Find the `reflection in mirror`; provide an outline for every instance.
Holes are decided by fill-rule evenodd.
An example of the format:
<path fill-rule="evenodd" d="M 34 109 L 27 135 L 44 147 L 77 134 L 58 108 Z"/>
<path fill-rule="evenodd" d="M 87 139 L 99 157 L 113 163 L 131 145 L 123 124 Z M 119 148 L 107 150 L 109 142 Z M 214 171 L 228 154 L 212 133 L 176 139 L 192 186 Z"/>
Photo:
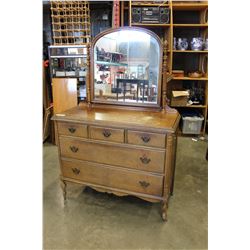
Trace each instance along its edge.
<path fill-rule="evenodd" d="M 156 38 L 143 30 L 131 29 L 125 29 L 109 33 L 103 36 L 95 43 L 94 50 L 94 100 L 103 101 L 124 103 L 157 104 L 158 94 L 158 89 L 160 58 L 160 46 Z"/>

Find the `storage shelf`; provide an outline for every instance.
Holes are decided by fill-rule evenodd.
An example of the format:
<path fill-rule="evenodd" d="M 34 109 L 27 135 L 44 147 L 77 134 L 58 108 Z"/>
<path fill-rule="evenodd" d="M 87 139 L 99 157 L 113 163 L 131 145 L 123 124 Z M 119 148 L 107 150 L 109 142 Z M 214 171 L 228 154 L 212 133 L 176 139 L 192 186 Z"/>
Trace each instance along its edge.
<path fill-rule="evenodd" d="M 208 8 L 208 4 L 206 3 L 173 3 L 172 6 L 173 10 L 181 10 L 185 11 L 194 10 L 203 10 L 207 8 Z"/>
<path fill-rule="evenodd" d="M 87 48 L 88 44 L 89 43 L 82 43 L 81 45 L 71 44 L 70 46 L 68 45 L 52 45 L 48 47 L 52 49 L 57 48 Z"/>
<path fill-rule="evenodd" d="M 206 108 L 206 105 L 187 105 L 185 106 L 170 106 L 173 108 Z"/>
<path fill-rule="evenodd" d="M 173 27 L 176 28 L 208 28 L 208 24 L 173 24 Z"/>
<path fill-rule="evenodd" d="M 166 24 L 152 23 L 131 23 L 131 26 L 141 26 L 156 27 L 170 27 L 170 24 Z"/>
<path fill-rule="evenodd" d="M 86 76 L 53 76 L 53 78 L 86 78 Z M 85 85 L 85 84 L 84 83 L 84 85 Z"/>
<path fill-rule="evenodd" d="M 96 64 L 106 65 L 113 66 L 128 66 L 128 64 L 124 63 L 118 63 L 112 62 L 100 61 L 96 61 Z"/>
<path fill-rule="evenodd" d="M 85 55 L 57 55 L 53 56 L 55 55 L 49 57 L 54 58 L 87 58 L 87 57 L 86 53 Z"/>
<path fill-rule="evenodd" d="M 173 50 L 174 53 L 208 53 L 208 50 L 197 50 L 199 51 L 191 50 Z"/>
<path fill-rule="evenodd" d="M 200 134 L 183 134 L 181 129 L 180 126 L 177 130 L 177 135 L 181 137 L 187 137 L 191 138 L 192 136 L 192 138 L 197 137 L 197 138 L 201 136 L 205 136 L 204 135 L 202 130 L 203 130 L 203 127 L 201 131 Z"/>
<path fill-rule="evenodd" d="M 208 79 L 208 77 L 201 77 L 197 78 L 193 77 L 173 77 L 173 80 L 194 80 L 203 81 L 207 81 Z"/>
<path fill-rule="evenodd" d="M 164 3 L 166 4 L 162 3 L 145 3 L 137 2 L 139 3 L 133 2 L 132 1 L 131 6 L 150 6 L 155 7 L 153 6 L 160 7 L 158 6 L 163 7 L 168 7 L 171 5 Z"/>

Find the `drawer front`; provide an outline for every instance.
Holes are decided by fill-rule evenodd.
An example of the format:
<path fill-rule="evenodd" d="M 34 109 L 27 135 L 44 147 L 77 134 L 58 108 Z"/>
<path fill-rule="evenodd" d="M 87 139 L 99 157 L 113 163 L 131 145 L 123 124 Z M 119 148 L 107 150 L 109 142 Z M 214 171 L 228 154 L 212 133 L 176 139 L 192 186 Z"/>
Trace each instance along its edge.
<path fill-rule="evenodd" d="M 121 145 L 112 145 L 108 144 L 85 141 L 75 139 L 71 138 L 60 137 L 61 153 L 61 157 L 66 157 L 89 161 L 99 163 L 137 169 L 142 170 L 153 172 L 163 173 L 165 156 L 165 151 L 131 148 Z"/>
<path fill-rule="evenodd" d="M 148 146 L 156 147 L 165 148 L 166 140 L 166 134 L 149 133 L 145 132 L 135 131 L 128 130 L 128 143 L 132 144 Z"/>
<path fill-rule="evenodd" d="M 122 129 L 117 129 L 92 126 L 90 126 L 90 137 L 91 139 L 102 140 L 108 141 L 117 142 L 123 143 L 124 141 L 124 130 Z"/>
<path fill-rule="evenodd" d="M 87 132 L 87 125 L 71 123 L 68 123 L 58 122 L 58 131 L 59 135 L 67 135 L 81 137 L 88 137 Z"/>
<path fill-rule="evenodd" d="M 62 173 L 64 177 L 66 177 L 75 179 L 90 183 L 95 184 L 126 190 L 153 195 L 162 196 L 163 176 L 152 175 L 148 175 L 143 173 L 138 173 L 136 172 L 123 170 L 111 167 L 98 166 L 98 164 L 93 164 L 85 162 L 69 161 L 62 161 Z"/>

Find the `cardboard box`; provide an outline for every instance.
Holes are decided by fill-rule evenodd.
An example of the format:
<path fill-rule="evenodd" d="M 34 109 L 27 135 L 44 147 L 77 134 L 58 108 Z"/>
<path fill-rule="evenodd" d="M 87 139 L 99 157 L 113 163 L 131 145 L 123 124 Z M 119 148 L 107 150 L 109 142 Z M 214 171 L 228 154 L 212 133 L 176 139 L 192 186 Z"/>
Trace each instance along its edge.
<path fill-rule="evenodd" d="M 189 92 L 187 91 L 172 91 L 171 102 L 171 106 L 187 106 L 189 96 Z"/>

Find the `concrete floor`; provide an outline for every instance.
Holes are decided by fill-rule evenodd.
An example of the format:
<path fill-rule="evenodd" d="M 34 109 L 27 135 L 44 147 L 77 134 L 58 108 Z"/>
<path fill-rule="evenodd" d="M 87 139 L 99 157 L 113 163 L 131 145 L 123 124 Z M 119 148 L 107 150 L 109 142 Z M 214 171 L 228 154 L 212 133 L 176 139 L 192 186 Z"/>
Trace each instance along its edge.
<path fill-rule="evenodd" d="M 44 144 L 43 207 L 43 239 L 44 249 L 207 249 L 208 242 L 207 205 L 208 200 L 207 181 L 207 162 L 205 158 L 207 146 L 207 142 L 203 141 L 194 141 L 190 138 L 181 137 L 178 141 L 175 184 L 174 195 L 170 201 L 168 212 L 168 222 L 164 223 L 161 219 L 160 214 L 160 205 L 156 203 L 154 204 L 132 197 L 117 197 L 111 194 L 99 193 L 89 188 L 82 191 L 81 186 L 71 184 L 68 189 L 68 199 L 64 207 L 59 180 L 59 165 L 57 151 L 57 147 L 49 143 Z"/>

